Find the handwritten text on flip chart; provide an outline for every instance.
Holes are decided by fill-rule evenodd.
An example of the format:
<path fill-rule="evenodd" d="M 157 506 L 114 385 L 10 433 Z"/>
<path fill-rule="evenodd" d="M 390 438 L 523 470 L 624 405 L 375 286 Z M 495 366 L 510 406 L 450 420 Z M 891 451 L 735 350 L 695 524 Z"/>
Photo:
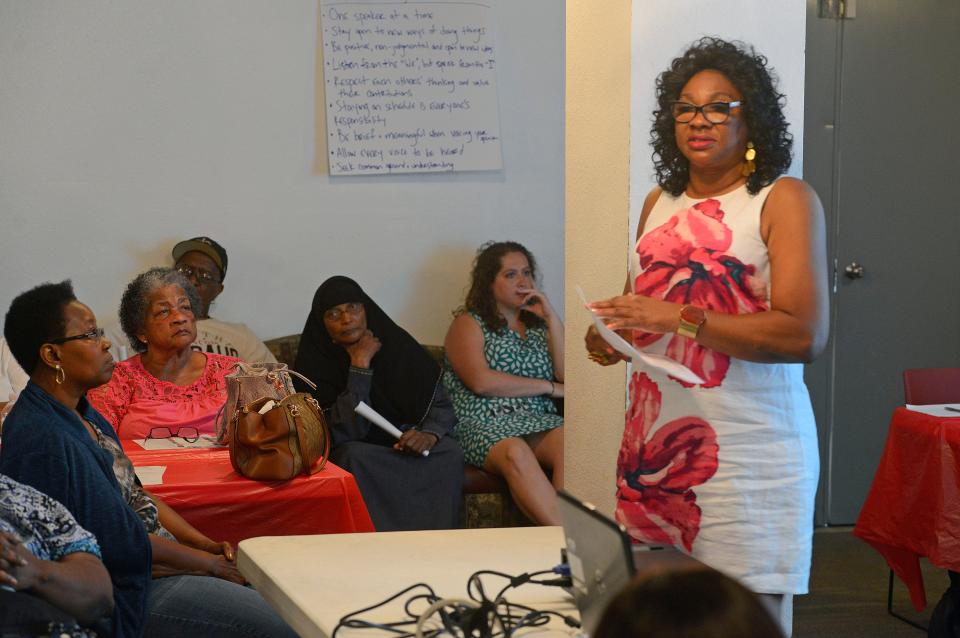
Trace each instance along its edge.
<path fill-rule="evenodd" d="M 496 77 L 495 39 L 488 25 L 490 7 L 471 2 L 342 2 L 334 0 L 320 4 L 330 171 L 332 175 L 345 175 L 492 170 L 502 168 Z"/>

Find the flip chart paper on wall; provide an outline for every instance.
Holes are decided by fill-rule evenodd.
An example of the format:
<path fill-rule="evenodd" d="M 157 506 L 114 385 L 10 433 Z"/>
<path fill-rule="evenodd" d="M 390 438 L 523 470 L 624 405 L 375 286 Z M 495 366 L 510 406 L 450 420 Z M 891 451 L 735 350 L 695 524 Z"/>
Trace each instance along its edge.
<path fill-rule="evenodd" d="M 502 168 L 496 75 L 495 37 L 490 28 L 490 8 L 478 2 L 321 1 L 321 28 L 330 174 L 346 175 L 493 170 Z"/>
<path fill-rule="evenodd" d="M 585 308 L 590 312 L 593 317 L 595 326 L 602 337 L 616 350 L 633 361 L 635 365 L 640 362 L 664 371 L 669 375 L 687 383 L 696 384 L 703 384 L 704 380 L 684 365 L 665 356 L 638 351 L 618 334 L 606 326 L 602 319 L 589 308 L 587 299 L 581 287 L 577 284 L 576 288 Z"/>

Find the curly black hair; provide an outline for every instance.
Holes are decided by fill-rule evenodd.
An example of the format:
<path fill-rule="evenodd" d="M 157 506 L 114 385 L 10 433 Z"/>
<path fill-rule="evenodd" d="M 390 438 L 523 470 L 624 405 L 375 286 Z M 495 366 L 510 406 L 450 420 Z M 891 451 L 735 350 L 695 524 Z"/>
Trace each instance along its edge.
<path fill-rule="evenodd" d="M 5 318 L 4 334 L 11 352 L 18 363 L 27 374 L 33 374 L 40 359 L 41 345 L 65 336 L 66 322 L 64 315 L 64 308 L 76 299 L 70 279 L 58 283 L 44 283 L 21 294 L 13 300 Z"/>
<path fill-rule="evenodd" d="M 499 333 L 507 327 L 506 321 L 499 311 L 492 292 L 492 285 L 501 269 L 503 256 L 513 252 L 522 253 L 528 261 L 534 281 L 538 280 L 538 273 L 536 261 L 531 252 L 521 244 L 511 241 L 494 242 L 489 240 L 479 248 L 471 272 L 471 283 L 463 306 L 457 309 L 455 315 L 468 311 L 478 314 L 488 329 Z M 534 327 L 544 325 L 544 321 L 532 312 L 520 312 L 520 319 L 527 327 Z"/>
<path fill-rule="evenodd" d="M 138 353 L 146 352 L 147 345 L 137 337 L 145 331 L 150 295 L 157 289 L 171 285 L 179 286 L 187 296 L 194 314 L 198 317 L 201 306 L 199 295 L 190 281 L 176 269 L 167 267 L 155 267 L 136 276 L 127 286 L 122 296 L 119 311 L 119 315 L 121 326 L 131 345 Z"/>
<path fill-rule="evenodd" d="M 755 194 L 785 172 L 790 166 L 793 137 L 788 131 L 788 126 L 782 108 L 786 97 L 776 89 L 776 76 L 768 66 L 766 57 L 755 52 L 753 47 L 741 42 L 729 42 L 715 37 L 704 37 L 697 41 L 681 56 L 673 60 L 669 68 L 659 75 L 656 82 L 657 108 L 651 130 L 652 155 L 658 183 L 664 190 L 674 196 L 679 196 L 686 188 L 689 178 L 689 163 L 677 147 L 672 109 L 672 103 L 677 100 L 683 88 L 694 75 L 705 70 L 719 71 L 733 83 L 743 96 L 742 112 L 750 138 L 756 150 L 756 171 L 747 178 L 748 193 Z"/>

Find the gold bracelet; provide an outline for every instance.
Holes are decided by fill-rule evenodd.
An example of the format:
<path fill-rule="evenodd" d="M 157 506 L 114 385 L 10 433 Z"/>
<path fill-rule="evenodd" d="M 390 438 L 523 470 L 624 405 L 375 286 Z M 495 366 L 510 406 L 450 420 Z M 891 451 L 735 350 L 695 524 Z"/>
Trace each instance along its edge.
<path fill-rule="evenodd" d="M 551 389 L 548 396 L 552 398 L 554 396 L 555 390 L 555 385 L 553 381 L 549 379 L 549 381 L 551 385 Z"/>

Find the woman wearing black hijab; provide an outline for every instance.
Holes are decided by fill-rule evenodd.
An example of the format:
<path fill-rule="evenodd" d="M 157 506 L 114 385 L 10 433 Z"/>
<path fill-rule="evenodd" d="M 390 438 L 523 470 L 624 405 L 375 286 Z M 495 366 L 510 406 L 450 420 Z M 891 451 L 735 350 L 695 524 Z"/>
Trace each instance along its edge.
<path fill-rule="evenodd" d="M 302 334 L 294 368 L 318 384 L 314 396 L 325 410 L 333 438 L 332 461 L 354 475 L 377 531 L 451 528 L 457 525 L 463 478 L 463 455 L 458 443 L 449 436 L 456 421 L 453 408 L 441 382 L 441 368 L 407 332 L 398 326 L 368 297 L 354 280 L 337 275 L 325 281 L 317 290 Z M 353 411 L 362 400 L 403 432 L 399 441 Z"/>

